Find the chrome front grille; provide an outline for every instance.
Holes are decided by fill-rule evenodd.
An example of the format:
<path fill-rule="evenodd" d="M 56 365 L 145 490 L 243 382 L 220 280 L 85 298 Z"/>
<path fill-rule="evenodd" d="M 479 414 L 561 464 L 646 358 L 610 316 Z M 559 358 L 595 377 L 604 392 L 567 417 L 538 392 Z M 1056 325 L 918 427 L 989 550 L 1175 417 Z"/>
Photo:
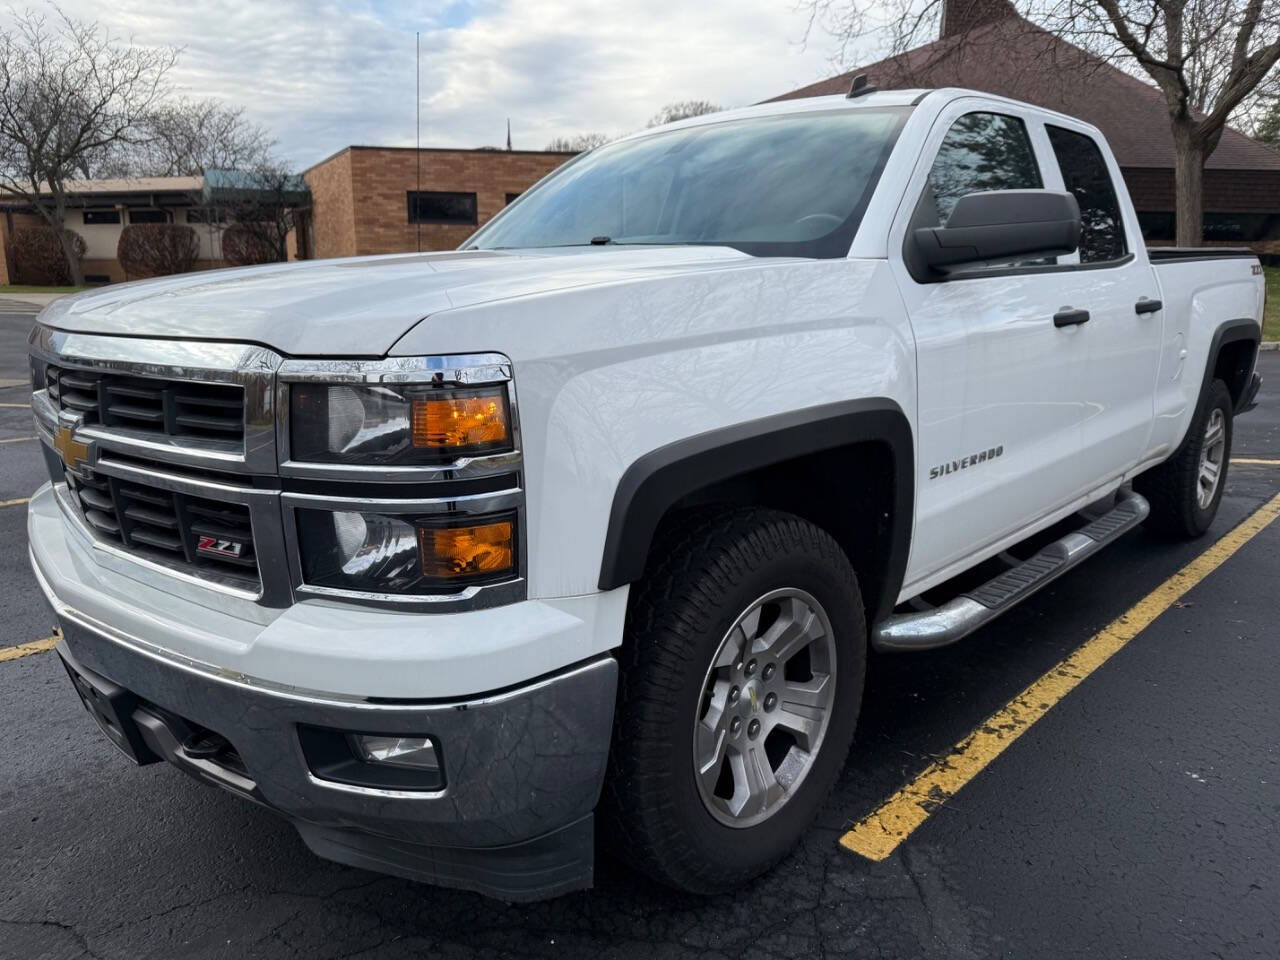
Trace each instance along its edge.
<path fill-rule="evenodd" d="M 87 469 L 67 470 L 64 476 L 85 523 L 101 537 L 163 564 L 180 564 L 196 575 L 207 571 L 245 581 L 246 589 L 261 585 L 248 506 L 181 493 L 142 482 L 122 479 Z"/>
<path fill-rule="evenodd" d="M 100 371 L 61 367 L 51 364 L 45 368 L 45 383 L 50 399 L 62 410 L 70 410 L 83 415 L 86 423 L 169 437 L 226 440 L 242 443 L 245 435 L 245 395 L 242 386 L 127 376 Z"/>
<path fill-rule="evenodd" d="M 223 595 L 207 602 L 220 606 L 225 596 L 274 609 L 314 596 L 447 612 L 512 602 L 526 597 L 520 433 L 509 359 L 497 355 L 353 360 L 289 361 L 268 348 L 250 344 L 134 338 L 61 331 L 37 324 L 30 337 L 34 421 L 57 499 L 70 525 L 91 541 L 100 563 L 147 583 L 183 579 Z M 293 462 L 289 454 L 288 397 L 295 381 L 343 382 L 347 378 L 422 376 L 424 372 L 453 384 L 477 376 L 508 382 L 515 450 L 425 467 L 378 467 Z M 519 518 L 519 578 L 442 595 L 338 597 L 305 582 L 300 560 L 295 513 L 300 509 L 453 515 L 500 508 L 514 510 Z"/>

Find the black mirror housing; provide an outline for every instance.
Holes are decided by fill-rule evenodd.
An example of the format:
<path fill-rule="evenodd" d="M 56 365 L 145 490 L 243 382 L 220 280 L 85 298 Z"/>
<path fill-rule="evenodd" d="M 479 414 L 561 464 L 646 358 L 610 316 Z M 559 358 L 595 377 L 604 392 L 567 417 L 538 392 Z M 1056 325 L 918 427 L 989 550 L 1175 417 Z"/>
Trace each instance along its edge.
<path fill-rule="evenodd" d="M 1064 255 L 1074 252 L 1079 246 L 1081 223 L 1077 201 L 1071 193 L 1047 190 L 1006 190 L 968 194 L 957 202 L 945 227 L 924 227 L 914 230 L 914 243 L 921 260 L 931 269 L 943 271 L 962 265 Z"/>

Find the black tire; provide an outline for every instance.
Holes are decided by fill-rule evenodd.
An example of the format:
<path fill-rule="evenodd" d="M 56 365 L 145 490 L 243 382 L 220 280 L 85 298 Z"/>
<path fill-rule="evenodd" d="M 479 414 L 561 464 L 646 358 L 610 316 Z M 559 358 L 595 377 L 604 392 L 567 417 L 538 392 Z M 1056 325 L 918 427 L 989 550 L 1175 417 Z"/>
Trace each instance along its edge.
<path fill-rule="evenodd" d="M 847 757 L 862 699 L 867 647 L 863 607 L 854 572 L 839 545 L 821 529 L 788 513 L 751 509 L 692 515 L 657 538 L 644 579 L 633 588 L 620 660 L 621 673 L 614 738 L 603 806 L 608 843 L 632 865 L 665 884 L 694 894 L 727 891 L 770 869 L 794 847 L 830 793 Z M 832 627 L 835 655 L 835 692 L 825 732 L 803 776 L 767 820 L 752 826 L 727 826 L 714 817 L 700 795 L 694 768 L 694 722 L 705 707 L 703 691 L 711 661 L 740 614 L 771 591 L 783 587 L 804 591 L 819 603 Z"/>
<path fill-rule="evenodd" d="M 1215 379 L 1204 390 L 1183 442 L 1168 460 L 1136 478 L 1134 486 L 1150 502 L 1151 512 L 1145 524 L 1150 531 L 1172 539 L 1194 539 L 1203 535 L 1209 528 L 1216 514 L 1225 488 L 1231 451 L 1233 406 L 1229 390 L 1222 380 Z M 1220 413 L 1225 433 L 1225 445 L 1221 454 L 1220 474 L 1211 499 L 1204 506 L 1199 501 L 1201 455 L 1206 444 L 1206 428 L 1216 411 Z"/>

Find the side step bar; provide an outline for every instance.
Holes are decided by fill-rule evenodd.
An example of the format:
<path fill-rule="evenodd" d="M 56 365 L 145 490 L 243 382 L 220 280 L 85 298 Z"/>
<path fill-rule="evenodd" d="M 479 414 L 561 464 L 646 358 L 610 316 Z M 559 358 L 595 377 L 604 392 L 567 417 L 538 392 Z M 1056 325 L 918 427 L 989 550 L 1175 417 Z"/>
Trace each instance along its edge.
<path fill-rule="evenodd" d="M 1150 505 L 1143 496 L 1124 489 L 1111 510 L 1077 531 L 1068 534 L 1045 547 L 1029 559 L 975 589 L 971 590 L 940 606 L 925 610 L 891 615 L 875 626 L 871 644 L 877 651 L 907 651 L 932 649 L 954 643 L 1011 608 L 1141 523 L 1149 515 Z"/>

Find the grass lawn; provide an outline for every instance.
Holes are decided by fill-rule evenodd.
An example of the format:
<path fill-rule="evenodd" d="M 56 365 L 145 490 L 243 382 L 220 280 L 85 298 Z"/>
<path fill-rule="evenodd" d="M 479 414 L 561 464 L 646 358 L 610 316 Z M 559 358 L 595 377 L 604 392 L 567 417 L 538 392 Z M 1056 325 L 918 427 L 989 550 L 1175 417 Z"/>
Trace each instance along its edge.
<path fill-rule="evenodd" d="M 36 293 L 72 293 L 86 289 L 86 287 L 66 286 L 7 285 L 0 285 L 0 296 L 9 293 L 17 294 Z"/>
<path fill-rule="evenodd" d="M 1280 340 L 1280 267 L 1265 266 L 1264 272 L 1267 294 L 1267 303 L 1263 321 L 1263 340 Z"/>

